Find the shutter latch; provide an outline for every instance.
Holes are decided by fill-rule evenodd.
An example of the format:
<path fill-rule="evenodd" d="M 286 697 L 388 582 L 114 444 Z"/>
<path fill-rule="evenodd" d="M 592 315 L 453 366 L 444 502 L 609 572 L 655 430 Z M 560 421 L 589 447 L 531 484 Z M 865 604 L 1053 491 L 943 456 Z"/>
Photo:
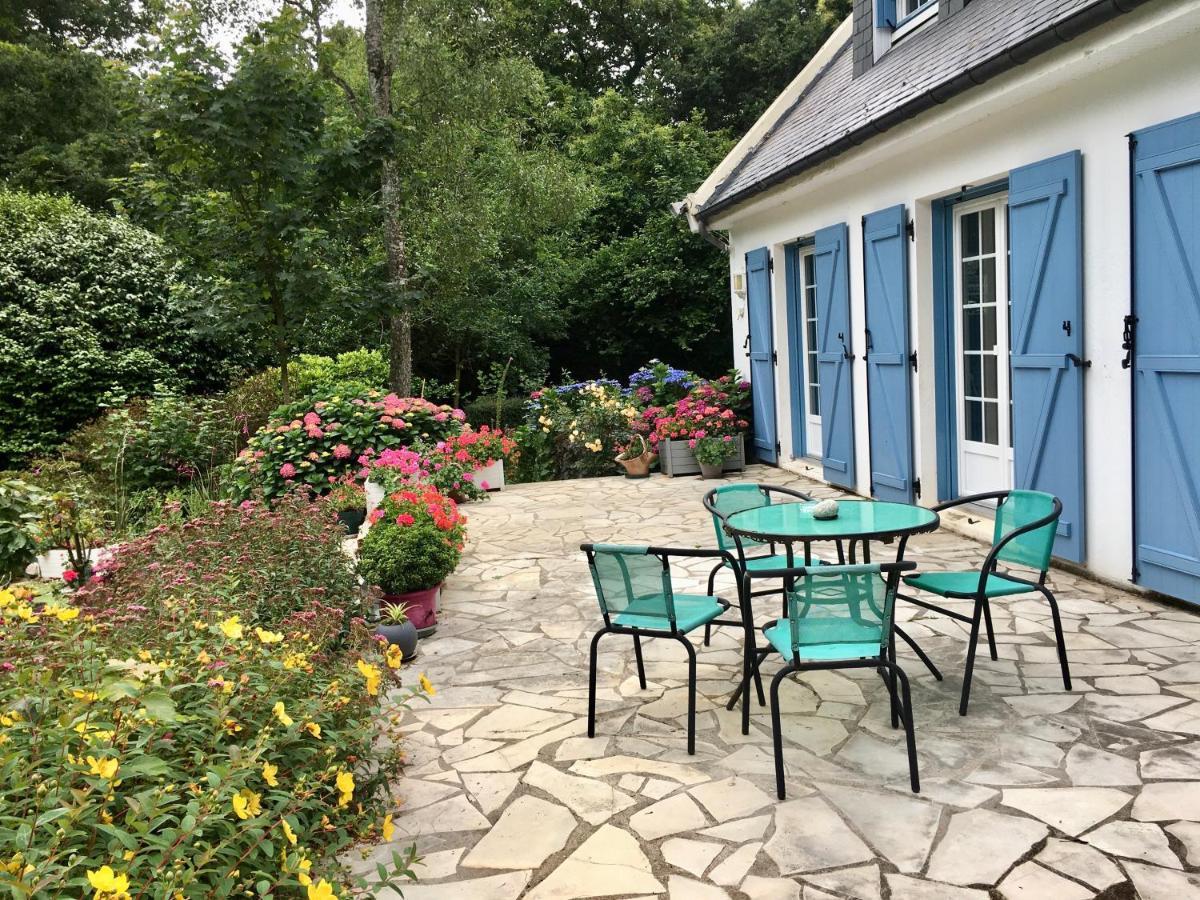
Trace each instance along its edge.
<path fill-rule="evenodd" d="M 1127 369 L 1131 368 L 1134 349 L 1136 326 L 1138 319 L 1137 315 L 1129 314 L 1124 317 L 1123 341 L 1121 347 L 1126 353 L 1125 357 L 1122 361 L 1122 368 Z"/>

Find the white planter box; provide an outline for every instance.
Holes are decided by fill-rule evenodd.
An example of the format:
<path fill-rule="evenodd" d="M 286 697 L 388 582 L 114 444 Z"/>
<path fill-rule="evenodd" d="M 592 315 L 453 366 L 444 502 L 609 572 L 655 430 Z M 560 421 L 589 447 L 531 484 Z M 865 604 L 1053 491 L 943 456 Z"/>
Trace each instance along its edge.
<path fill-rule="evenodd" d="M 504 460 L 499 459 L 494 462 L 475 471 L 473 479 L 476 484 L 482 486 L 483 482 L 487 483 L 486 491 L 499 491 L 505 487 Z"/>
<path fill-rule="evenodd" d="M 665 474 L 671 476 L 695 475 L 700 473 L 700 466 L 686 440 L 663 440 L 658 444 L 660 470 Z M 723 471 L 742 471 L 745 466 L 744 436 L 740 434 L 735 438 L 736 450 L 734 455 L 725 461 Z"/>
<path fill-rule="evenodd" d="M 364 489 L 366 501 L 366 508 L 368 517 L 383 501 L 385 494 L 385 490 L 384 485 L 374 482 L 369 478 L 364 481 Z"/>
<path fill-rule="evenodd" d="M 28 575 L 48 579 L 60 579 L 68 567 L 68 554 L 66 549 L 51 549 L 38 556 L 35 562 L 28 567 L 26 571 Z M 93 567 L 99 562 L 102 556 L 119 545 L 114 545 L 106 547 L 94 548 L 89 553 L 89 559 Z"/>

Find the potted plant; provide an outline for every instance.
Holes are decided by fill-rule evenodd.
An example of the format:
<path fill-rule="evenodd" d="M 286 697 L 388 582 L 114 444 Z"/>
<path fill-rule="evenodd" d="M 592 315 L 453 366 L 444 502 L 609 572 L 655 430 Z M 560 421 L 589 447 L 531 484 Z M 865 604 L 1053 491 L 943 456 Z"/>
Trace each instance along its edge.
<path fill-rule="evenodd" d="M 649 476 L 650 468 L 657 459 L 657 454 L 650 450 L 643 436 L 635 433 L 632 440 L 615 458 L 617 463 L 623 467 L 627 478 L 644 478 Z"/>
<path fill-rule="evenodd" d="M 384 638 L 389 644 L 397 647 L 401 650 L 403 660 L 415 659 L 419 636 L 416 625 L 409 619 L 407 606 L 402 603 L 384 603 L 380 610 L 380 621 L 376 628 L 376 634 Z"/>
<path fill-rule="evenodd" d="M 348 535 L 357 535 L 366 518 L 367 513 L 365 490 L 354 481 L 342 481 L 335 484 L 326 496 L 326 501 L 335 512 L 338 520 L 346 530 Z"/>
<path fill-rule="evenodd" d="M 432 485 L 418 485 L 400 489 L 389 495 L 371 515 L 372 524 L 359 546 L 358 570 L 367 583 L 381 588 L 385 604 L 402 604 L 421 637 L 432 634 L 436 628 L 437 597 L 443 581 L 456 567 L 461 557 L 465 522 L 453 500 L 437 491 Z"/>
<path fill-rule="evenodd" d="M 690 446 L 700 467 L 702 479 L 714 479 L 721 478 L 727 461 L 737 453 L 737 445 L 731 435 L 723 436 L 707 436 L 689 441 Z"/>
<path fill-rule="evenodd" d="M 62 577 L 67 584 L 76 587 L 86 583 L 92 572 L 92 552 L 100 543 L 100 523 L 82 498 L 71 492 L 61 491 L 53 494 L 41 525 L 43 545 L 55 549 L 60 549 L 65 552 L 66 563 Z"/>

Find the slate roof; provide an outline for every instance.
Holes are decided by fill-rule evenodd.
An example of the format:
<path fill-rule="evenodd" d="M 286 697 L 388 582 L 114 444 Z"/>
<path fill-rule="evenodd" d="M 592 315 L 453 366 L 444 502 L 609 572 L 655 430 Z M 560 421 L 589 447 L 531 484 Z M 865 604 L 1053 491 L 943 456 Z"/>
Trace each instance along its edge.
<path fill-rule="evenodd" d="M 1140 0 L 1074 0 L 973 0 L 957 13 L 928 24 L 906 38 L 859 77 L 854 79 L 850 38 L 755 147 L 751 149 L 700 209 L 699 216 L 706 217 L 860 144 L 887 129 L 1140 4 Z"/>

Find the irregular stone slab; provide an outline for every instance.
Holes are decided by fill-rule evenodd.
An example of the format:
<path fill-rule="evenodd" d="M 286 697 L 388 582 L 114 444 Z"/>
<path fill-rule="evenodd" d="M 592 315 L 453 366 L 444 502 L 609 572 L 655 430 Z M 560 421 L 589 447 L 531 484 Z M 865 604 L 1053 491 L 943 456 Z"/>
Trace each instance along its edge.
<path fill-rule="evenodd" d="M 1063 874 L 1089 885 L 1097 894 L 1109 887 L 1125 881 L 1125 876 L 1110 860 L 1094 848 L 1084 844 L 1050 837 L 1043 849 L 1036 857 L 1038 861 Z"/>
<path fill-rule="evenodd" d="M 466 738 L 518 740 L 534 736 L 573 719 L 572 714 L 514 704 L 505 704 L 484 716 L 469 727 L 465 732 Z"/>
<path fill-rule="evenodd" d="M 576 825 L 576 818 L 565 807 L 528 795 L 516 798 L 488 833 L 483 836 L 462 862 L 465 868 L 533 870 L 539 868 L 547 858 L 563 849 Z"/>
<path fill-rule="evenodd" d="M 847 868 L 824 874 L 806 876 L 805 880 L 837 895 L 853 897 L 859 900 L 881 900 L 880 868 L 873 864 L 866 866 Z"/>
<path fill-rule="evenodd" d="M 1142 777 L 1149 779 L 1174 780 L 1190 780 L 1195 778 L 1200 771 L 1200 742 L 1190 743 L 1144 751 L 1138 756 Z"/>
<path fill-rule="evenodd" d="M 1034 898 L 1054 898 L 1054 900 L 1088 900 L 1095 895 L 1081 885 L 1057 874 L 1029 860 L 1016 868 L 998 885 L 998 890 L 1006 900 L 1034 900 Z"/>
<path fill-rule="evenodd" d="M 721 888 L 711 884 L 707 884 L 678 875 L 671 875 L 668 880 L 669 900 L 729 900 L 729 895 Z"/>
<path fill-rule="evenodd" d="M 1155 676 L 1161 683 L 1174 684 L 1196 683 L 1200 681 L 1200 661 L 1192 661 L 1178 664 L 1156 672 Z"/>
<path fill-rule="evenodd" d="M 1179 822 L 1168 826 L 1165 829 L 1172 834 L 1184 844 L 1187 863 L 1192 866 L 1200 866 L 1200 824 L 1192 822 Z"/>
<path fill-rule="evenodd" d="M 1192 703 L 1187 706 L 1171 710 L 1164 713 L 1144 720 L 1143 725 L 1156 729 L 1200 736 L 1200 703 Z"/>
<path fill-rule="evenodd" d="M 1138 694 L 1147 695 L 1160 693 L 1161 689 L 1159 684 L 1152 676 L 1143 675 L 1139 676 L 1111 677 L 1095 678 L 1094 687 L 1098 690 L 1119 694 Z"/>
<path fill-rule="evenodd" d="M 1112 788 L 1069 787 L 1061 788 L 1007 789 L 1002 794 L 1002 804 L 1022 811 L 1049 824 L 1070 835 L 1077 835 L 1098 823 L 1114 815 L 1130 801 L 1130 795 Z"/>
<path fill-rule="evenodd" d="M 1125 867 L 1141 900 L 1180 900 L 1200 896 L 1200 876 L 1138 863 L 1128 862 Z"/>
<path fill-rule="evenodd" d="M 801 887 L 796 882 L 782 878 L 767 878 L 755 875 L 748 875 L 743 881 L 740 888 L 749 900 L 801 900 Z"/>
<path fill-rule="evenodd" d="M 882 780 L 889 780 L 908 775 L 908 759 L 906 750 L 902 744 L 893 744 L 882 741 L 862 731 L 855 733 L 836 755 L 836 760 L 843 765 L 849 764 Z"/>
<path fill-rule="evenodd" d="M 461 744 L 442 753 L 441 760 L 448 765 L 454 766 L 459 763 L 488 753 L 504 746 L 502 741 L 476 739 L 465 741 Z"/>
<path fill-rule="evenodd" d="M 531 876 L 531 872 L 512 872 L 488 877 L 438 884 L 404 884 L 404 900 L 460 900 L 465 897 L 469 897 L 473 900 L 517 900 L 521 895 Z"/>
<path fill-rule="evenodd" d="M 698 877 L 702 875 L 712 861 L 724 848 L 722 844 L 682 838 L 671 838 L 663 842 L 661 850 L 664 859 L 668 864 Z"/>
<path fill-rule="evenodd" d="M 728 886 L 734 886 L 741 882 L 754 864 L 759 852 L 764 845 L 760 842 L 753 842 L 740 847 L 714 867 L 709 874 L 710 880 L 717 884 Z"/>
<path fill-rule="evenodd" d="M 880 854 L 892 862 L 901 872 L 916 873 L 922 870 L 936 835 L 941 814 L 940 808 L 927 802 L 893 793 L 883 793 L 836 785 L 818 784 L 819 789 L 829 799 Z"/>
<path fill-rule="evenodd" d="M 538 788 L 557 799 L 590 824 L 598 825 L 625 809 L 635 805 L 636 801 L 629 795 L 600 780 L 569 775 L 535 759 L 522 779 L 525 783 Z"/>
<path fill-rule="evenodd" d="M 489 820 L 470 804 L 466 797 L 460 795 L 434 803 L 413 812 L 401 816 L 394 821 L 396 832 L 406 837 L 417 837 L 423 835 L 487 829 L 491 827 Z"/>
<path fill-rule="evenodd" d="M 650 778 L 644 778 L 644 784 L 640 791 L 641 794 L 653 800 L 659 800 L 671 793 L 681 786 L 674 782 L 662 779 Z M 636 776 L 621 776 L 623 778 Z"/>
<path fill-rule="evenodd" d="M 716 821 L 723 822 L 748 816 L 773 802 L 773 798 L 752 783 L 740 777 L 733 777 L 711 782 L 689 789 L 689 793 L 695 798 Z"/>
<path fill-rule="evenodd" d="M 612 825 L 604 824 L 528 894 L 528 900 L 562 900 L 644 893 L 659 894 L 665 889 L 654 876 L 649 862 L 633 835 Z M 475 898 L 471 894 L 463 892 L 455 896 Z"/>
<path fill-rule="evenodd" d="M 846 676 L 831 670 L 815 670 L 802 673 L 797 679 L 812 689 L 824 701 L 842 702 L 858 705 L 865 705 L 866 701 L 858 684 Z M 781 696 L 785 689 L 781 687 Z"/>
<path fill-rule="evenodd" d="M 741 843 L 762 838 L 771 820 L 771 815 L 767 814 L 731 822 L 702 830 L 700 834 L 735 843 Z"/>
<path fill-rule="evenodd" d="M 618 781 L 618 786 L 623 789 L 632 793 L 638 793 L 646 781 L 646 777 L 629 774 L 620 777 Z"/>
<path fill-rule="evenodd" d="M 1020 695 L 1003 698 L 1005 702 L 1012 707 L 1014 711 L 1023 716 L 1040 716 L 1053 715 L 1064 712 L 1074 706 L 1082 699 L 1081 695 L 1075 694 L 1042 694 L 1038 695 Z"/>
<path fill-rule="evenodd" d="M 828 803 L 816 795 L 782 803 L 775 808 L 775 833 L 765 846 L 765 851 L 774 861 L 783 875 L 793 874 L 871 861 L 873 853 L 842 820 Z"/>
<path fill-rule="evenodd" d="M 892 900 L 988 900 L 989 894 L 985 891 L 959 887 L 927 881 L 904 875 L 890 873 L 885 876 Z"/>
<path fill-rule="evenodd" d="M 921 797 L 929 801 L 966 809 L 981 805 L 1000 793 L 996 789 L 949 779 L 921 779 Z M 887 785 L 889 789 L 905 795 L 911 794 L 911 787 L 908 780 Z"/>
<path fill-rule="evenodd" d="M 1054 783 L 1057 779 L 1033 768 L 1014 763 L 985 763 L 967 777 L 966 781 L 974 784 L 1004 786 L 1013 785 L 1034 785 Z"/>
<path fill-rule="evenodd" d="M 785 744 L 797 744 L 816 754 L 825 755 L 845 741 L 849 733 L 840 720 L 812 716 L 786 716 L 781 718 L 781 734 Z"/>
<path fill-rule="evenodd" d="M 456 848 L 422 855 L 420 862 L 414 865 L 413 869 L 420 879 L 433 880 L 449 877 L 456 873 L 459 861 L 466 848 Z"/>
<path fill-rule="evenodd" d="M 634 814 L 629 820 L 629 824 L 643 840 L 653 840 L 678 833 L 695 831 L 707 825 L 707 820 L 699 807 L 687 794 L 678 794 L 656 803 Z"/>
<path fill-rule="evenodd" d="M 583 759 L 592 759 L 605 756 L 612 737 L 607 735 L 594 738 L 581 737 L 569 738 L 560 744 L 555 753 L 555 762 L 568 762 Z"/>
<path fill-rule="evenodd" d="M 1014 862 L 1048 834 L 1048 828 L 1040 822 L 981 809 L 975 809 L 953 815 L 944 836 L 933 853 L 926 875 L 931 879 L 965 885 L 980 883 L 993 885 Z"/>
<path fill-rule="evenodd" d="M 1066 761 L 1066 771 L 1073 784 L 1079 786 L 1110 786 L 1137 785 L 1141 783 L 1137 770 L 1137 763 L 1133 760 L 1102 750 L 1078 743 L 1068 753 Z"/>
<path fill-rule="evenodd" d="M 1132 818 L 1141 821 L 1170 821 L 1179 820 L 1200 821 L 1200 781 L 1185 782 L 1184 781 L 1148 784 L 1143 787 L 1133 805 Z"/>
<path fill-rule="evenodd" d="M 542 748 L 571 737 L 577 736 L 587 728 L 585 718 L 578 718 L 549 731 L 508 745 L 494 751 L 452 765 L 460 772 L 481 772 L 512 771 L 533 761 L 538 755 Z M 443 754 L 444 760 L 449 754 Z"/>
<path fill-rule="evenodd" d="M 1131 722 L 1146 718 L 1171 707 L 1180 705 L 1188 702 L 1183 698 L 1160 694 L 1156 695 L 1130 695 L 1114 696 L 1091 693 L 1087 695 L 1086 706 L 1088 712 L 1116 722 Z"/>
<path fill-rule="evenodd" d="M 458 788 L 452 785 L 417 779 L 402 778 L 395 786 L 401 800 L 401 809 L 406 812 L 415 810 L 459 792 Z"/>
<path fill-rule="evenodd" d="M 1117 856 L 1142 860 L 1146 862 L 1170 868 L 1182 868 L 1178 859 L 1170 849 L 1167 837 L 1159 826 L 1152 823 L 1117 821 L 1102 826 L 1082 838 L 1088 843 L 1107 853 Z"/>
<path fill-rule="evenodd" d="M 658 760 L 633 757 L 625 755 L 617 755 L 594 760 L 581 761 L 574 764 L 570 771 L 576 774 L 592 778 L 629 773 L 658 776 L 680 782 L 685 785 L 692 786 L 710 780 L 710 776 L 690 766 Z"/>
<path fill-rule="evenodd" d="M 522 777 L 517 773 L 473 773 L 462 775 L 462 781 L 472 798 L 486 816 L 500 809 L 516 787 Z"/>

